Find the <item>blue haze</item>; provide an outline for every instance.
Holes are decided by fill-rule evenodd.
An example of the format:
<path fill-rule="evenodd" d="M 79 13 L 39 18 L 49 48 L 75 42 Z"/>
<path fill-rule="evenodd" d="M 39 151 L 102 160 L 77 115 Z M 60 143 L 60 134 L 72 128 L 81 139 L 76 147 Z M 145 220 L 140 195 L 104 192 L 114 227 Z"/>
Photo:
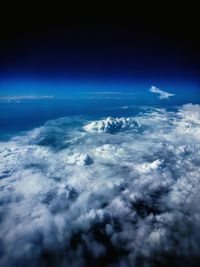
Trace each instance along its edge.
<path fill-rule="evenodd" d="M 115 117 L 120 116 L 134 116 L 139 112 L 141 106 L 145 106 L 164 107 L 168 109 L 188 103 L 200 103 L 200 97 L 199 88 L 197 83 L 189 84 L 163 83 L 160 88 L 174 94 L 170 99 L 159 99 L 158 94 L 152 94 L 149 90 L 151 84 L 138 82 L 124 81 L 115 82 L 113 81 L 106 82 L 98 81 L 81 81 L 77 82 L 71 81 L 47 81 L 17 81 L 13 80 L 9 81 L 1 81 L 0 102 L 0 125 L 1 133 L 0 138 L 5 140 L 17 132 L 27 130 L 39 126 L 48 120 L 61 117 L 76 116 L 86 116 L 91 119 L 97 119 L 103 117 L 111 116 Z M 23 99 L 24 96 L 35 97 L 35 99 Z M 22 97 L 19 99 L 13 100 L 12 97 Z M 41 99 L 44 96 L 50 97 L 45 99 Z"/>

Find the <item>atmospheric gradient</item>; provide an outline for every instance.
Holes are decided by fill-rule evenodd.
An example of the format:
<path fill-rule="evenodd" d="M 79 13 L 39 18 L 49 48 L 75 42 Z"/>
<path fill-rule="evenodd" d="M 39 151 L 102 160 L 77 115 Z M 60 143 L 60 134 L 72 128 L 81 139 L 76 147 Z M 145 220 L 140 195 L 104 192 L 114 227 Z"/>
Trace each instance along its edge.
<path fill-rule="evenodd" d="M 122 7 L 118 17 L 113 8 L 107 17 L 101 13 L 100 18 L 94 11 L 87 15 L 83 8 L 79 17 L 77 2 L 76 13 L 71 12 L 68 6 L 57 12 L 55 2 L 51 13 L 40 5 L 35 12 L 30 3 L 28 9 L 9 7 L 8 12 L 2 7 L 0 29 L 0 246 L 0 267 L 200 267 L 200 83 L 199 14 L 190 13 L 188 5 L 185 14 L 182 9 L 183 2 L 176 12 L 174 4 L 168 12 L 163 2 L 161 10 L 151 9 L 143 4 L 141 16 L 134 7 L 122 17 Z"/>

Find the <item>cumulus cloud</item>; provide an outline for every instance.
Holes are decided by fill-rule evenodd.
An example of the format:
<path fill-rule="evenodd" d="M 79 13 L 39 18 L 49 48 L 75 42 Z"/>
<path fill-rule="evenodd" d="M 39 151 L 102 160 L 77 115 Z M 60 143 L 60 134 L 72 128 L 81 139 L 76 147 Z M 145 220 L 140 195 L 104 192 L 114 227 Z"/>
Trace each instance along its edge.
<path fill-rule="evenodd" d="M 162 99 L 167 99 L 172 96 L 174 96 L 174 94 L 170 93 L 169 93 L 158 88 L 154 86 L 151 86 L 150 91 L 150 92 L 154 93 L 159 94 L 159 98 Z"/>
<path fill-rule="evenodd" d="M 154 170 L 157 170 L 160 166 L 162 162 L 159 159 L 155 160 L 154 161 L 149 163 L 150 162 L 139 164 L 136 166 L 136 170 L 140 172 L 141 173 L 146 173 L 150 172 Z"/>
<path fill-rule="evenodd" d="M 200 197 L 199 193 L 200 187 L 199 175 L 200 171 L 200 119 L 199 114 L 200 106 L 190 104 L 182 106 L 176 111 L 168 111 L 164 109 L 142 109 L 140 114 L 134 117 L 121 120 L 112 118 L 111 122 L 120 122 L 120 126 L 115 133 L 103 129 L 107 134 L 99 134 L 99 130 L 93 132 L 83 131 L 83 127 L 91 124 L 80 118 L 63 118 L 48 122 L 40 127 L 0 144 L 0 249 L 0 265 L 4 267 L 25 266 L 41 267 L 50 266 L 150 266 L 199 266 L 200 234 L 200 212 L 199 205 Z M 124 123 L 133 121 L 140 125 L 140 131 L 135 131 L 135 123 L 124 132 L 123 127 Z M 96 124 L 105 120 L 98 120 Z"/>
<path fill-rule="evenodd" d="M 103 132 L 113 134 L 130 128 L 131 127 L 138 127 L 137 123 L 132 119 L 130 118 L 115 118 L 109 117 L 103 120 L 95 121 L 94 121 L 84 126 L 83 129 L 88 132 L 94 133 L 96 132 L 100 133 Z"/>
<path fill-rule="evenodd" d="M 87 154 L 76 153 L 72 155 L 71 156 L 66 158 L 66 162 L 69 164 L 76 164 L 80 166 L 89 165 L 93 163 L 93 162 L 89 155 Z"/>

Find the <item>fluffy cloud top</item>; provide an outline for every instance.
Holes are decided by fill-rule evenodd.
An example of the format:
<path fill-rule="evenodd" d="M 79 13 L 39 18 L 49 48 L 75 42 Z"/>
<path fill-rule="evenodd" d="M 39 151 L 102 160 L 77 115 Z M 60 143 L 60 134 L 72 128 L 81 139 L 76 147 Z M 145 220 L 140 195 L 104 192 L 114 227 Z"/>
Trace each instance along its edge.
<path fill-rule="evenodd" d="M 159 94 L 159 98 L 162 99 L 167 99 L 172 96 L 174 96 L 174 94 L 170 93 L 169 93 L 158 88 L 154 86 L 151 86 L 150 91 L 150 92 L 154 93 Z"/>
<path fill-rule="evenodd" d="M 32 130 L 7 142 L 0 142 L 0 153 L 0 266 L 4 267 L 27 266 L 33 267 L 62 266 L 121 266 L 144 266 L 198 266 L 200 262 L 199 258 L 200 244 L 200 219 L 199 196 L 200 184 L 199 175 L 200 169 L 200 106 L 188 104 L 173 112 L 162 109 L 143 109 L 139 115 L 133 118 L 121 119 L 109 119 L 88 123 L 82 118 L 63 118 L 48 122 L 41 127 Z M 135 131 L 135 123 L 131 126 L 131 122 L 135 122 L 141 126 L 139 131 Z M 92 125 L 93 133 L 82 130 Z M 102 131 L 109 134 L 98 134 Z"/>
<path fill-rule="evenodd" d="M 99 133 L 103 132 L 113 134 L 118 132 L 121 131 L 129 129 L 131 127 L 138 127 L 138 124 L 133 119 L 129 118 L 115 118 L 109 117 L 103 120 L 95 121 L 94 121 L 88 124 L 83 127 L 85 131 L 93 133 L 97 132 Z"/>

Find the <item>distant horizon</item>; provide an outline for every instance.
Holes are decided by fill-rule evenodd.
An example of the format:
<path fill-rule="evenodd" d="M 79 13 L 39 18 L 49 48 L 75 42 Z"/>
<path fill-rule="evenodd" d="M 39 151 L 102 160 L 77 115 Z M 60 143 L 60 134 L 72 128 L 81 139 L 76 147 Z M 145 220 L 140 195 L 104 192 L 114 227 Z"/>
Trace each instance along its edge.
<path fill-rule="evenodd" d="M 186 93 L 190 91 L 198 93 L 200 89 L 200 84 L 196 80 L 190 81 L 168 81 L 164 80 L 159 82 L 152 81 L 148 81 L 120 80 L 113 80 L 109 79 L 105 80 L 92 80 L 84 79 L 80 80 L 66 79 L 49 79 L 51 80 L 43 79 L 5 79 L 1 80 L 0 78 L 0 97 L 15 97 L 19 96 L 34 97 L 40 96 L 61 97 L 66 97 L 70 95 L 74 95 L 78 93 L 108 93 L 112 94 L 117 93 L 117 94 L 127 92 L 145 92 L 150 89 L 151 86 L 155 86 L 165 91 L 169 91 L 171 94 L 174 91 L 179 91 L 183 93 Z"/>

